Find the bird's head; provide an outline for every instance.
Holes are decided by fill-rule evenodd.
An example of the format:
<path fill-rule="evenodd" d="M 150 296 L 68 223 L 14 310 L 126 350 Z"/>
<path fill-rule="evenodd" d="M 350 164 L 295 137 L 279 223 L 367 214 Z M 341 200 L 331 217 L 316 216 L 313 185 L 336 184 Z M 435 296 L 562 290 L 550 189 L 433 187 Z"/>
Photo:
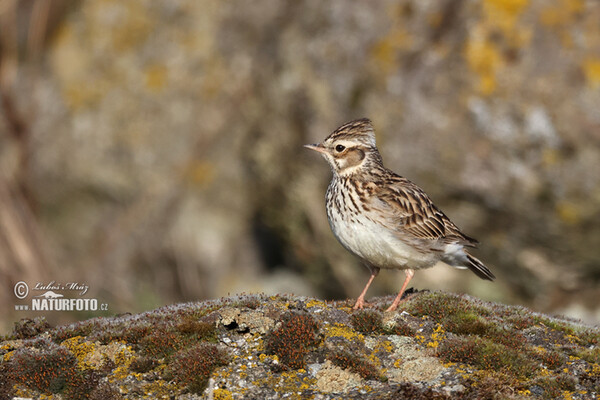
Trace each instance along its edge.
<path fill-rule="evenodd" d="M 374 165 L 382 165 L 381 157 L 376 147 L 375 136 L 372 124 L 369 119 L 364 118 L 357 120 L 351 121 L 341 126 L 331 133 L 322 143 L 316 144 L 308 144 L 303 147 L 319 152 L 328 161 L 334 173 L 343 176 L 351 175 L 364 168 L 369 168 Z"/>

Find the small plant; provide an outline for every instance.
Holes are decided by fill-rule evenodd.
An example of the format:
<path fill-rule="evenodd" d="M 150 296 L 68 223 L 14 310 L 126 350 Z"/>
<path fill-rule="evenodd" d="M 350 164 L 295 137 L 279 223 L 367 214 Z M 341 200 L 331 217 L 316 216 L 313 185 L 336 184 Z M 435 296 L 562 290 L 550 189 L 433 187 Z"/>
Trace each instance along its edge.
<path fill-rule="evenodd" d="M 376 334 L 383 333 L 382 323 L 383 319 L 381 314 L 377 311 L 365 310 L 360 310 L 360 311 L 353 313 L 351 317 L 351 321 L 353 328 L 360 332 L 365 334 L 376 333 Z"/>
<path fill-rule="evenodd" d="M 50 334 L 54 342 L 60 343 L 67 339 L 78 336 L 87 337 L 93 330 L 94 326 L 93 324 L 75 323 L 76 324 L 66 326 L 58 327 L 52 330 Z"/>
<path fill-rule="evenodd" d="M 229 360 L 229 356 L 227 352 L 214 344 L 208 343 L 202 343 L 183 350 L 175 354 L 169 367 L 169 370 L 177 381 L 186 385 L 193 393 L 201 393 L 205 387 L 209 377 L 216 368 L 227 364 Z"/>
<path fill-rule="evenodd" d="M 15 322 L 13 331 L 11 336 L 15 339 L 25 339 L 33 337 L 38 335 L 41 333 L 48 331 L 51 327 L 44 317 L 37 317 L 32 319 L 26 318 L 22 319 L 19 321 Z"/>
<path fill-rule="evenodd" d="M 143 353 L 144 354 L 150 357 L 157 358 L 167 357 L 180 350 L 192 344 L 191 341 L 179 332 L 162 329 L 157 329 L 156 331 L 146 336 L 140 340 L 139 345 Z"/>
<path fill-rule="evenodd" d="M 201 322 L 194 319 L 184 319 L 173 327 L 167 327 L 163 326 L 148 334 L 138 341 L 138 344 L 144 354 L 156 358 L 167 357 L 178 351 L 190 346 L 201 341 L 217 342 L 217 333 L 214 324 L 206 322 Z"/>
<path fill-rule="evenodd" d="M 531 381 L 529 386 L 532 388 L 538 387 L 542 391 L 542 398 L 544 399 L 551 400 L 561 398 L 563 391 L 573 391 L 576 387 L 576 379 L 568 374 L 560 374 L 555 376 L 540 377 Z"/>
<path fill-rule="evenodd" d="M 281 362 L 286 366 L 293 369 L 303 368 L 306 365 L 304 360 L 311 348 L 315 347 L 318 343 L 316 336 L 318 329 L 317 323 L 311 315 L 297 312 L 287 312 L 282 317 L 281 325 L 269 333 L 266 337 L 266 351 L 270 354 L 276 354 Z"/>
<path fill-rule="evenodd" d="M 102 382 L 90 393 L 89 398 L 91 400 L 120 400 L 125 398 L 121 394 L 118 389 L 107 382 Z"/>
<path fill-rule="evenodd" d="M 177 325 L 176 329 L 183 334 L 193 336 L 198 340 L 210 341 L 211 342 L 216 342 L 217 338 L 217 334 L 215 325 L 211 323 L 198 321 L 193 319 L 185 319 Z"/>
<path fill-rule="evenodd" d="M 449 338 L 443 341 L 438 349 L 438 356 L 447 361 L 456 362 L 461 362 L 472 365 L 478 368 L 493 371 L 503 371 L 517 377 L 528 377 L 533 375 L 538 370 L 538 364 L 519 349 L 510 348 L 504 345 L 476 336 L 469 336 L 467 337 L 455 337 Z"/>
<path fill-rule="evenodd" d="M 384 378 L 379 371 L 377 367 L 370 362 L 359 356 L 351 353 L 345 350 L 333 350 L 327 354 L 327 358 L 335 365 L 341 368 L 349 370 L 368 380 L 376 379 L 380 380 L 384 380 Z"/>
<path fill-rule="evenodd" d="M 131 363 L 129 367 L 131 371 L 139 373 L 144 373 L 150 371 L 157 366 L 157 362 L 153 359 L 145 356 L 141 356 L 135 358 Z"/>
<path fill-rule="evenodd" d="M 63 390 L 70 384 L 77 381 L 78 375 L 77 362 L 75 356 L 63 347 L 54 345 L 47 349 L 43 350 L 31 349 L 29 348 L 16 350 L 8 362 L 8 368 L 6 372 L 8 380 L 39 391 L 43 393 L 57 393 Z"/>

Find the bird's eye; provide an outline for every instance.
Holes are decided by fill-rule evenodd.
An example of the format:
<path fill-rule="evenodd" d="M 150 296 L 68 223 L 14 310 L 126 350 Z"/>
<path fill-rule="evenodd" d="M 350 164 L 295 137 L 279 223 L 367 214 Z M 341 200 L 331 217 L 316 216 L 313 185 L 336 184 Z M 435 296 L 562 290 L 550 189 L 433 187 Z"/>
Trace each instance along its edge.
<path fill-rule="evenodd" d="M 342 152 L 345 148 L 346 147 L 340 144 L 338 144 L 335 148 L 336 151 L 338 152 Z"/>

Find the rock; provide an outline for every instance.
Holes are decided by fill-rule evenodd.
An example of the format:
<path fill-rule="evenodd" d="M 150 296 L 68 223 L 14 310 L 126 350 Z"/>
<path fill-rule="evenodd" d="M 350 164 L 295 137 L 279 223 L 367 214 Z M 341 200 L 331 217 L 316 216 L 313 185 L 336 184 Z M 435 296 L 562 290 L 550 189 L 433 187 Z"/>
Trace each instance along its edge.
<path fill-rule="evenodd" d="M 333 365 L 328 359 L 323 366 L 319 370 L 316 374 L 316 379 L 315 386 L 316 390 L 322 393 L 343 393 L 360 386 L 363 381 L 360 376 L 345 369 Z"/>
<path fill-rule="evenodd" d="M 531 395 L 555 398 L 558 393 L 573 399 L 587 400 L 598 396 L 599 344 L 600 330 L 577 322 L 535 313 L 524 308 L 485 302 L 472 297 L 438 292 L 416 292 L 401 304 L 401 313 L 383 313 L 392 297 L 371 299 L 365 310 L 353 311 L 346 302 L 325 302 L 304 297 L 253 295 L 169 306 L 145 313 L 93 319 L 45 330 L 25 339 L 16 339 L 20 329 L 0 342 L 0 398 L 23 397 L 40 400 L 50 394 L 66 400 L 78 398 L 169 398 L 181 400 L 204 399 L 249 399 L 312 398 L 326 400 L 343 397 L 349 399 L 432 399 L 491 398 L 498 395 Z"/>
<path fill-rule="evenodd" d="M 432 357 L 417 357 L 417 358 L 405 361 L 397 368 L 390 371 L 391 380 L 397 382 L 430 382 L 435 380 L 440 377 L 441 374 L 445 369 L 438 358 Z"/>

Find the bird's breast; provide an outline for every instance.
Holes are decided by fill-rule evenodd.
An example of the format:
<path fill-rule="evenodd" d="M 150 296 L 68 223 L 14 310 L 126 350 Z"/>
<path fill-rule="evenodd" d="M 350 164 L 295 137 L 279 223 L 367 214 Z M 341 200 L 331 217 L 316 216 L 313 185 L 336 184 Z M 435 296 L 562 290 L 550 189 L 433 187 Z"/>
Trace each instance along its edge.
<path fill-rule="evenodd" d="M 427 251 L 421 251 L 405 241 L 401 239 L 394 227 L 386 227 L 385 222 L 367 207 L 363 208 L 361 202 L 365 200 L 350 187 L 335 185 L 333 181 L 327 192 L 326 201 L 328 220 L 335 237 L 346 249 L 366 262 L 380 268 L 387 268 L 404 269 L 408 268 L 419 269 L 433 266 L 438 260 L 435 253 Z"/>

